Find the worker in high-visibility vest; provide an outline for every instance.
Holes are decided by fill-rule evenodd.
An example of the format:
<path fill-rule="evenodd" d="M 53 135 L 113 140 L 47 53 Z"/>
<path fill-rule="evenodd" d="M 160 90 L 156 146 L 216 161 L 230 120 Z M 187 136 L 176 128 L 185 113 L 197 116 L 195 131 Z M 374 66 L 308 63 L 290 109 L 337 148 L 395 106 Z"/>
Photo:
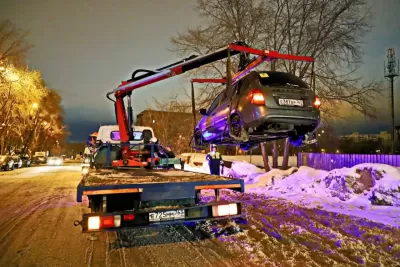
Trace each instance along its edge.
<path fill-rule="evenodd" d="M 94 156 L 96 152 L 96 142 L 98 134 L 99 133 L 95 132 L 90 135 L 90 140 L 87 141 L 87 147 L 85 148 L 84 155 L 84 162 L 87 163 L 92 163 L 94 160 Z"/>
<path fill-rule="evenodd" d="M 216 145 L 212 145 L 211 150 L 207 155 L 206 158 L 206 160 L 208 160 L 210 170 L 210 174 L 216 175 L 220 175 L 221 174 L 221 170 L 220 168 L 221 164 L 223 167 L 223 162 L 221 154 L 218 152 L 217 151 L 217 147 Z"/>

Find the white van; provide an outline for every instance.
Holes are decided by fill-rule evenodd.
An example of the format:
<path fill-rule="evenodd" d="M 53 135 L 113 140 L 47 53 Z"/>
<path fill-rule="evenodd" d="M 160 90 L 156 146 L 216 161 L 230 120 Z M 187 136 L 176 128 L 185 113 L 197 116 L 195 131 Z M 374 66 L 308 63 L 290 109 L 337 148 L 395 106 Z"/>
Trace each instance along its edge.
<path fill-rule="evenodd" d="M 100 127 L 98 132 L 97 141 L 101 141 L 103 143 L 119 144 L 120 143 L 120 139 L 119 126 L 117 125 L 105 125 Z M 153 129 L 151 127 L 139 126 L 134 125 L 133 128 L 133 132 L 134 140 L 129 141 L 132 144 L 144 144 L 149 143 L 150 139 L 155 136 L 154 135 Z"/>

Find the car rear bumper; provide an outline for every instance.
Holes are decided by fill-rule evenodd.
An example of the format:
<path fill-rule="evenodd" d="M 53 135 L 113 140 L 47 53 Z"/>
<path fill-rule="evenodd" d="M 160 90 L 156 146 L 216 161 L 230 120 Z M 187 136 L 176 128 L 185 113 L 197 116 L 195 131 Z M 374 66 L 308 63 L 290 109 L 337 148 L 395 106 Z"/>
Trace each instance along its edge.
<path fill-rule="evenodd" d="M 269 109 L 264 106 L 257 108 L 253 114 L 252 118 L 247 118 L 248 120 L 245 119 L 246 126 L 251 127 L 258 127 L 265 124 L 269 124 L 276 123 L 292 125 L 313 126 L 317 127 L 320 122 L 320 111 L 314 109 L 306 110 L 284 109 Z"/>

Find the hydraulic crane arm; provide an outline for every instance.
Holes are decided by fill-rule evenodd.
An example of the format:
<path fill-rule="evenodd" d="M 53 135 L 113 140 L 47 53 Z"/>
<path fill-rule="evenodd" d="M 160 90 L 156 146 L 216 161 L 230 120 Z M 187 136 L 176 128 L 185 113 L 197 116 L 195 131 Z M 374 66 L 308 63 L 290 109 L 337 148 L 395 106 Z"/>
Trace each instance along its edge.
<path fill-rule="evenodd" d="M 157 71 L 141 70 L 136 70 L 133 74 L 131 79 L 124 82 L 119 86 L 107 95 L 113 94 L 117 97 L 124 97 L 134 90 L 159 81 L 172 77 L 214 62 L 224 59 L 228 57 L 227 49 L 230 49 L 230 57 L 242 53 L 247 53 L 260 56 L 259 59 L 260 62 L 254 63 L 257 65 L 264 61 L 270 61 L 276 59 L 282 59 L 289 60 L 313 62 L 315 60 L 311 57 L 286 54 L 280 54 L 279 52 L 271 50 L 261 50 L 252 48 L 242 45 L 236 43 L 232 43 L 214 52 L 200 56 L 192 56 L 179 62 L 170 65 L 156 70 Z M 148 73 L 137 77 L 133 77 L 140 72 L 146 72 Z"/>
<path fill-rule="evenodd" d="M 257 55 L 258 57 L 252 61 L 241 71 L 237 73 L 232 77 L 232 81 L 241 78 L 257 66 L 263 62 L 279 59 L 311 62 L 315 61 L 312 57 L 282 54 L 276 51 L 255 49 L 247 46 L 241 42 L 228 44 L 228 45 L 214 52 L 199 56 L 194 55 L 177 62 L 152 71 L 152 70 L 139 69 L 133 72 L 131 79 L 124 81 L 115 89 L 107 94 L 107 98 L 112 100 L 109 96 L 113 94 L 115 97 L 115 109 L 117 120 L 119 127 L 122 150 L 122 154 L 124 161 L 124 165 L 128 165 L 129 143 L 132 136 L 132 118 L 131 95 L 134 90 L 189 71 L 200 67 L 241 53 Z M 123 98 L 128 95 L 128 116 L 126 113 Z M 145 72 L 145 74 L 136 77 L 137 73 Z"/>

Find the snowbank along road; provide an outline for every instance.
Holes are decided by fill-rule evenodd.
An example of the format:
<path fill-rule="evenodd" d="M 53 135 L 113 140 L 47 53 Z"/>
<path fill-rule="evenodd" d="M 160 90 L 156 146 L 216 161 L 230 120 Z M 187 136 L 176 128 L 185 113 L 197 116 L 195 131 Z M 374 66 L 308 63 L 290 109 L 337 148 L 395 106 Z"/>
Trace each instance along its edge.
<path fill-rule="evenodd" d="M 315 210 L 310 210 L 279 199 L 272 199 L 252 194 L 240 194 L 224 192 L 224 198 L 238 198 L 243 201 L 248 222 L 241 224 L 243 232 L 233 236 L 220 236 L 214 239 L 205 239 L 198 235 L 189 227 L 182 225 L 152 229 L 128 230 L 108 233 L 82 234 L 80 227 L 73 227 L 73 222 L 81 217 L 81 213 L 88 212 L 87 203 L 79 204 L 75 202 L 76 187 L 80 180 L 80 167 L 71 165 L 59 167 L 39 167 L 27 168 L 11 172 L 0 172 L 0 266 L 191 266 L 334 266 L 356 266 L 363 264 L 370 266 L 400 266 L 400 230 L 362 219 Z M 210 197 L 206 191 L 205 198 Z"/>

